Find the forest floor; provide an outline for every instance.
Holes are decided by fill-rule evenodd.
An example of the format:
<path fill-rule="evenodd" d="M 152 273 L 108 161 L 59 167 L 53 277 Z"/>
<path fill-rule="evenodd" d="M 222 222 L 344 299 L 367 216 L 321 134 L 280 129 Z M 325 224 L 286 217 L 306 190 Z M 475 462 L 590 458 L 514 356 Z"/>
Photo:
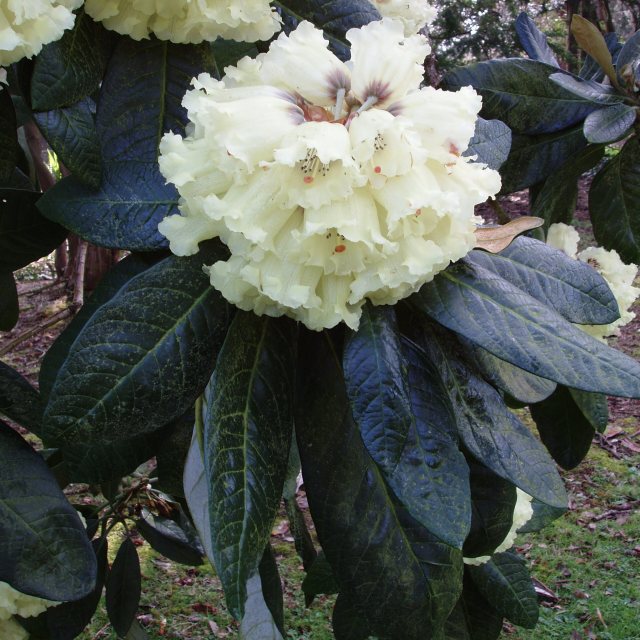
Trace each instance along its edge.
<path fill-rule="evenodd" d="M 539 625 L 533 632 L 505 625 L 504 640 L 535 640 L 539 638 L 565 640 L 640 640 L 640 400 L 609 398 L 610 422 L 604 434 L 597 434 L 587 459 L 575 470 L 562 473 L 570 496 L 570 512 L 542 532 L 519 537 L 516 545 L 530 564 L 542 606 Z M 196 640 L 237 637 L 237 626 L 226 610 L 221 584 L 209 564 L 194 568 L 178 565 L 157 554 L 141 539 L 136 539 L 143 572 L 143 591 L 138 621 L 151 640 Z M 64 283 L 56 282 L 50 262 L 44 260 L 19 272 L 21 318 L 15 329 L 0 336 L 0 357 L 36 385 L 41 358 L 72 316 Z M 283 583 L 287 638 L 302 640 L 328 640 L 332 637 L 330 619 L 335 596 L 320 597 L 307 609 L 300 586 L 305 574 L 296 553 L 284 514 L 275 523 L 272 540 Z M 636 358 L 640 358 L 640 304 L 635 318 L 611 344 Z M 115 639 L 102 602 L 91 626 L 79 637 L 83 640 Z M 527 209 L 526 195 L 516 194 L 500 203 L 513 218 Z M 585 192 L 582 188 L 576 216 L 579 229 L 589 238 Z M 84 500 L 83 488 L 74 487 L 73 501 Z M 307 507 L 303 491 L 298 497 L 301 508 Z"/>

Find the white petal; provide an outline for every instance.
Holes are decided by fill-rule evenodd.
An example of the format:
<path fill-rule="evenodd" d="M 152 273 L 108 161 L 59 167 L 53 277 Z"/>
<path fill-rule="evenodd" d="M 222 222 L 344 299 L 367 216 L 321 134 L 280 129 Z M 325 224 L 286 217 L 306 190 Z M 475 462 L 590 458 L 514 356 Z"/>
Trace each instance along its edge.
<path fill-rule="evenodd" d="M 423 63 L 430 50 L 425 37 L 420 35 L 405 37 L 402 22 L 384 18 L 382 21 L 373 22 L 359 29 L 350 29 L 347 33 L 347 39 L 351 42 L 352 92 L 362 103 L 372 96 L 377 99 L 376 106 L 384 106 L 397 101 L 411 91 L 418 89 L 423 79 L 424 72 Z"/>
<path fill-rule="evenodd" d="M 574 227 L 561 223 L 553 223 L 548 229 L 547 234 L 546 243 L 553 247 L 562 251 L 570 257 L 575 258 L 577 254 L 579 239 L 578 231 Z"/>
<path fill-rule="evenodd" d="M 482 104 L 482 98 L 470 87 L 464 87 L 455 92 L 441 90 L 430 87 L 424 87 L 418 91 L 410 93 L 390 106 L 389 111 L 395 115 L 407 118 L 420 136 L 422 145 L 432 157 L 445 160 L 450 155 L 460 156 L 467 148 L 474 133 L 476 120 Z"/>
<path fill-rule="evenodd" d="M 377 8 L 381 16 L 398 19 L 403 23 L 406 35 L 415 34 L 435 19 L 436 15 L 436 9 L 424 0 L 370 0 L 373 5 Z"/>
<path fill-rule="evenodd" d="M 321 30 L 317 29 L 309 22 L 303 21 L 290 35 L 282 34 L 271 44 L 268 52 L 262 60 L 261 76 L 264 83 L 284 88 L 297 93 L 314 105 L 327 106 L 335 104 L 338 90 L 343 89 L 347 92 L 350 88 L 350 74 L 348 68 L 328 48 L 328 43 Z"/>

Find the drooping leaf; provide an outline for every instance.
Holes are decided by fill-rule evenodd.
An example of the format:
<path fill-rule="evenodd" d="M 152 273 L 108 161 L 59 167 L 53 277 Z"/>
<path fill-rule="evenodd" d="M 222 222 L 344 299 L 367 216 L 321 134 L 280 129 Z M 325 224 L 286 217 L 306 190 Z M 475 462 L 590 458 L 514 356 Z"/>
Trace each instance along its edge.
<path fill-rule="evenodd" d="M 578 389 L 627 397 L 638 397 L 640 393 L 640 363 L 596 340 L 520 289 L 481 267 L 460 261 L 439 274 L 410 299 L 416 307 L 446 327 L 460 334 L 489 351 L 499 358 L 537 375 Z"/>
<path fill-rule="evenodd" d="M 10 331 L 17 323 L 19 316 L 19 303 L 16 283 L 12 271 L 0 271 L 0 331 Z"/>
<path fill-rule="evenodd" d="M 617 141 L 623 138 L 631 133 L 639 112 L 637 107 L 630 106 L 623 104 L 615 104 L 595 111 L 588 115 L 584 122 L 584 134 L 588 141 L 595 144 L 605 144 Z"/>
<path fill-rule="evenodd" d="M 472 504 L 472 522 L 470 532 L 463 548 L 464 557 L 475 557 L 492 554 L 505 538 L 511 527 L 516 499 L 516 489 L 513 484 L 499 477 L 483 465 L 472 459 L 468 458 Z"/>
<path fill-rule="evenodd" d="M 90 98 L 86 98 L 75 104 L 46 112 L 34 113 L 33 117 L 43 135 L 62 163 L 73 173 L 75 178 L 95 189 L 100 188 L 102 172 L 102 163 L 100 145 L 95 126 L 93 112 L 95 105 Z"/>
<path fill-rule="evenodd" d="M 600 145 L 588 145 L 587 147 L 568 158 L 566 162 L 545 180 L 533 199 L 531 207 L 531 214 L 545 219 L 545 230 L 553 223 L 562 222 L 566 224 L 571 224 L 577 202 L 578 192 L 578 180 L 582 174 L 597 165 L 604 155 L 604 147 Z"/>
<path fill-rule="evenodd" d="M 42 420 L 43 405 L 39 394 L 25 378 L 7 364 L 0 362 L 0 413 L 36 434 L 40 431 Z"/>
<path fill-rule="evenodd" d="M 321 550 L 308 570 L 305 578 L 302 584 L 302 589 L 305 595 L 306 604 L 308 607 L 316 595 L 338 593 L 339 586 L 333 574 L 331 566 L 327 560 L 323 551 Z"/>
<path fill-rule="evenodd" d="M 606 430 L 609 420 L 608 404 L 606 395 L 587 392 L 576 389 L 570 388 L 569 391 L 573 400 L 580 409 L 583 415 L 595 430 L 602 434 Z"/>
<path fill-rule="evenodd" d="M 468 353 L 468 359 L 472 361 L 484 379 L 516 400 L 524 404 L 542 401 L 551 394 L 556 387 L 556 382 L 539 377 L 502 360 L 470 341 L 461 339 Z"/>
<path fill-rule="evenodd" d="M 484 118 L 501 120 L 515 133 L 532 135 L 557 132 L 581 121 L 595 108 L 593 104 L 572 94 L 550 80 L 549 76 L 557 71 L 557 66 L 523 58 L 510 58 L 480 62 L 453 70 L 444 76 L 443 83 L 446 89 L 453 90 L 470 85 L 483 96 L 483 105 L 481 114 Z"/>
<path fill-rule="evenodd" d="M 476 243 L 475 248 L 494 253 L 499 253 L 508 247 L 519 234 L 538 228 L 543 225 L 544 221 L 540 218 L 536 218 L 531 216 L 521 216 L 501 225 L 484 225 L 476 228 L 475 232 L 476 238 Z"/>
<path fill-rule="evenodd" d="M 358 612 L 353 602 L 353 598 L 347 595 L 347 591 L 342 591 L 337 598 L 333 609 L 332 618 L 332 624 L 334 635 L 337 640 L 367 640 L 370 635 L 367 623 Z"/>
<path fill-rule="evenodd" d="M 56 640 L 72 640 L 78 636 L 90 622 L 99 604 L 105 582 L 108 562 L 107 554 L 108 548 L 107 537 L 94 540 L 92 544 L 96 556 L 97 566 L 97 577 L 95 586 L 92 592 L 80 600 L 73 602 L 67 602 L 47 610 L 45 617 L 47 628 L 52 638 Z"/>
<path fill-rule="evenodd" d="M 155 485 L 156 488 L 175 497 L 184 497 L 183 474 L 186 461 L 191 443 L 194 421 L 194 412 L 190 409 L 187 413 L 177 419 L 174 427 L 167 436 L 162 438 L 158 444 L 155 454 L 157 464 L 155 474 L 158 479 Z"/>
<path fill-rule="evenodd" d="M 525 533 L 536 532 L 541 530 L 566 513 L 567 508 L 559 509 L 546 504 L 539 501 L 534 498 L 531 503 L 533 514 L 529 520 L 522 526 L 518 530 L 519 533 Z"/>
<path fill-rule="evenodd" d="M 122 637 L 126 636 L 135 618 L 138 608 L 141 592 L 141 575 L 139 557 L 135 546 L 130 538 L 126 536 L 119 549 L 106 579 L 105 601 L 109 619 L 117 634 Z"/>
<path fill-rule="evenodd" d="M 463 359 L 459 347 L 453 338 L 436 325 L 424 325 L 421 345 L 441 376 L 450 396 L 460 437 L 465 446 L 474 457 L 497 475 L 511 482 L 527 493 L 557 507 L 564 507 L 567 501 L 565 490 L 552 459 L 541 444 L 507 407 L 497 391 L 473 372 Z"/>
<path fill-rule="evenodd" d="M 614 85 L 617 85 L 617 79 L 614 67 L 611 53 L 603 35 L 596 26 L 579 14 L 575 13 L 572 18 L 571 25 L 571 31 L 579 46 L 587 53 L 596 60 L 599 65 Z"/>
<path fill-rule="evenodd" d="M 284 319 L 273 319 L 243 312 L 236 315 L 220 352 L 206 395 L 204 460 L 209 486 L 210 536 L 216 569 L 224 587 L 226 599 L 230 610 L 236 618 L 243 619 L 247 582 L 257 569 L 268 540 L 280 500 L 287 467 L 289 448 L 293 427 L 292 377 L 295 366 L 296 324 Z"/>
<path fill-rule="evenodd" d="M 239 634 L 240 640 L 282 640 L 284 631 L 282 588 L 274 555 L 271 547 L 267 545 L 258 569 L 249 579 L 246 586 L 247 596 L 244 606 L 245 614 L 240 623 Z"/>
<path fill-rule="evenodd" d="M 188 529 L 183 528 L 175 521 L 169 518 L 153 514 L 148 509 L 143 508 L 139 518 L 136 522 L 136 527 L 139 532 L 156 551 L 173 561 L 190 566 L 197 566 L 202 564 L 204 551 L 197 537 Z"/>
<path fill-rule="evenodd" d="M 640 138 L 635 136 L 626 142 L 621 151 L 596 174 L 589 193 L 589 209 L 595 237 L 598 244 L 610 250 L 615 249 L 626 263 L 640 263 Z"/>
<path fill-rule="evenodd" d="M 534 136 L 514 135 L 509 157 L 501 169 L 502 182 L 501 193 L 510 193 L 527 188 L 546 179 L 562 167 L 566 159 L 580 152 L 587 144 L 581 122 L 579 126 L 563 130 L 557 133 Z"/>
<path fill-rule="evenodd" d="M 601 83 L 605 80 L 606 76 L 605 72 L 596 60 L 588 54 L 585 54 L 584 61 L 579 73 L 579 77 Z M 616 64 L 617 58 L 623 46 L 618 40 L 618 36 L 615 32 L 603 34 L 606 45 L 612 57 L 613 63 Z"/>
<path fill-rule="evenodd" d="M 41 215 L 36 207 L 36 203 L 40 197 L 39 193 L 15 189 L 0 189 L 0 272 L 13 271 L 21 268 L 42 257 L 47 255 L 60 245 L 67 235 L 67 230 L 55 223 L 48 220 Z"/>
<path fill-rule="evenodd" d="M 607 324 L 619 319 L 618 305 L 607 283 L 601 275 L 589 265 L 569 257 L 564 252 L 539 241 L 525 237 L 518 237 L 500 253 L 494 254 L 474 250 L 464 259 L 498 275 L 546 305 L 552 307 L 572 323 L 589 324 Z"/>
<path fill-rule="evenodd" d="M 573 399 L 569 389 L 563 385 L 559 385 L 552 395 L 540 403 L 532 404 L 530 408 L 532 417 L 536 424 L 541 439 L 557 463 L 563 468 L 567 470 L 573 469 L 584 459 L 588 452 L 595 432 L 594 428 Z"/>
<path fill-rule="evenodd" d="M 468 569 L 466 568 L 463 582 L 464 586 L 462 596 L 460 601 L 464 613 L 470 640 L 497 640 L 501 634 L 503 625 L 503 618 L 490 603 L 480 592 L 469 575 Z"/>
<path fill-rule="evenodd" d="M 550 75 L 551 80 L 579 97 L 601 105 L 612 105 L 620 103 L 624 100 L 624 96 L 609 85 L 600 83 L 592 80 L 583 79 L 568 73 L 564 72 Z"/>
<path fill-rule="evenodd" d="M 209 500 L 208 481 L 205 471 L 203 455 L 195 427 L 193 432 L 191 444 L 184 468 L 184 493 L 193 522 L 208 559 L 213 565 L 214 557 L 210 533 Z M 197 408 L 201 413 L 201 407 Z"/>
<path fill-rule="evenodd" d="M 559 68 L 559 65 L 555 55 L 549 46 L 545 35 L 538 28 L 532 19 L 525 13 L 525 12 L 521 12 L 518 16 L 515 23 L 516 32 L 522 46 L 530 58 Z"/>
<path fill-rule="evenodd" d="M 74 104 L 97 90 L 102 79 L 112 44 L 112 35 L 98 22 L 94 22 L 81 10 L 77 13 L 74 28 L 66 31 L 60 39 L 45 46 L 35 61 L 30 90 L 32 104 L 35 110 L 46 111 Z"/>
<path fill-rule="evenodd" d="M 483 163 L 495 170 L 499 169 L 508 157 L 511 145 L 511 130 L 507 125 L 499 120 L 487 120 L 479 117 L 476 122 L 476 126 L 474 134 L 470 141 L 467 150 L 462 154 L 465 156 L 476 156 L 476 162 Z"/>
<path fill-rule="evenodd" d="M 416 640 L 440 633 L 449 612 L 458 598 L 461 587 L 461 553 L 441 543 L 416 522 L 398 502 L 390 491 L 377 467 L 367 453 L 352 417 L 342 375 L 339 358 L 326 336 L 305 332 L 300 361 L 314 366 L 298 367 L 299 389 L 297 400 L 296 430 L 308 500 L 320 541 L 342 591 L 353 593 L 354 605 L 373 633 L 391 639 Z"/>
<path fill-rule="evenodd" d="M 0 581 L 7 582 L 17 590 L 27 594 L 51 600 L 68 601 L 80 599 L 93 590 L 96 578 L 96 558 L 77 513 L 64 496 L 46 463 L 19 435 L 0 421 Z"/>
<path fill-rule="evenodd" d="M 514 624 L 527 628 L 534 628 L 538 618 L 538 606 L 537 597 L 528 571 L 523 560 L 517 554 L 509 552 L 502 552 L 494 555 L 490 561 L 481 565 L 467 567 L 468 571 L 479 591 L 492 605 L 498 612 Z"/>
<path fill-rule="evenodd" d="M 7 182 L 11 179 L 18 157 L 18 143 L 16 130 L 17 126 L 16 116 L 12 100 L 8 90 L 6 89 L 0 89 L 0 185 L 5 186 Z"/>
<path fill-rule="evenodd" d="M 215 363 L 215 358 L 227 328 L 230 311 L 228 305 L 210 285 L 201 265 L 219 255 L 215 244 L 211 254 L 207 250 L 188 258 L 169 257 L 130 280 L 116 295 L 93 314 L 74 342 L 53 386 L 46 411 L 44 435 L 47 442 L 68 446 L 80 442 L 107 444 L 152 432 L 185 413 L 205 386 Z"/>
<path fill-rule="evenodd" d="M 359 331 L 346 339 L 343 358 L 346 389 L 351 403 L 353 415 L 368 453 L 378 466 L 389 485 L 412 516 L 433 534 L 448 544 L 460 548 L 467 534 L 470 518 L 466 465 L 456 443 L 455 427 L 451 422 L 449 408 L 437 376 L 418 351 L 409 344 L 402 348 L 393 308 L 368 306 L 364 309 Z"/>
<path fill-rule="evenodd" d="M 461 599 L 453 609 L 445 625 L 445 633 L 444 640 L 470 640 L 469 630 L 467 624 Z"/>
<path fill-rule="evenodd" d="M 48 350 L 43 359 L 39 373 L 39 390 L 46 403 L 59 371 L 67 357 L 71 346 L 84 326 L 95 312 L 104 304 L 113 298 L 120 289 L 132 278 L 153 265 L 154 261 L 152 257 L 138 254 L 128 256 L 116 264 L 103 278 L 91 294 L 86 298 L 82 307 Z"/>

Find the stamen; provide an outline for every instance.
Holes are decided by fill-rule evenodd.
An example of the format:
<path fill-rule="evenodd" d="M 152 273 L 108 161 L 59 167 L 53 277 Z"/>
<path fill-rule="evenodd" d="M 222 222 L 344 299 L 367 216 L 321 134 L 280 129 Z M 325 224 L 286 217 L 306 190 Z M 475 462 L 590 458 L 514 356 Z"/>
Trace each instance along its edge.
<path fill-rule="evenodd" d="M 361 106 L 357 109 L 356 114 L 358 114 L 367 110 L 376 104 L 379 100 L 378 96 L 374 95 L 370 95 Z"/>
<path fill-rule="evenodd" d="M 329 171 L 330 165 L 321 162 L 318 157 L 315 149 L 311 148 L 307 150 L 305 158 L 300 163 L 300 167 L 304 175 L 303 180 L 305 184 L 311 184 L 319 172 L 321 176 L 326 176 Z"/>
<path fill-rule="evenodd" d="M 337 91 L 336 98 L 336 104 L 334 110 L 334 120 L 338 120 L 342 113 L 346 92 L 345 88 L 341 88 Z"/>
<path fill-rule="evenodd" d="M 382 170 L 381 166 L 376 166 L 374 167 L 374 171 L 376 174 L 380 174 Z"/>

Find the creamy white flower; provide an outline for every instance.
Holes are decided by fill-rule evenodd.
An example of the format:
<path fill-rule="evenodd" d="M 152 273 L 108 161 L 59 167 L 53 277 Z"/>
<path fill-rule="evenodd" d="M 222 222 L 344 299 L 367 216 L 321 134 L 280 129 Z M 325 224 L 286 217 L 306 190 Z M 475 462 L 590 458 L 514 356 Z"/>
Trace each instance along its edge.
<path fill-rule="evenodd" d="M 74 10 L 82 4 L 83 0 L 0 0 L 0 66 L 6 66 L 26 57 L 30 58 L 39 53 L 43 45 L 59 39 L 64 31 L 73 27 L 75 20 Z"/>
<path fill-rule="evenodd" d="M 85 10 L 94 20 L 102 21 L 105 27 L 138 40 L 146 38 L 153 34 L 160 39 L 180 43 L 199 43 L 203 41 L 212 41 L 219 37 L 242 41 L 267 40 L 280 29 L 281 18 L 269 4 L 269 0 L 235 0 L 231 2 L 223 0 L 86 0 Z"/>
<path fill-rule="evenodd" d="M 43 612 L 48 608 L 58 605 L 60 603 L 27 595 L 16 590 L 7 583 L 0 581 L 0 637 L 3 640 L 26 640 L 28 635 L 21 626 L 12 617 L 18 615 L 24 618 L 37 616 Z"/>
<path fill-rule="evenodd" d="M 421 88 L 420 62 L 428 50 L 423 36 L 404 37 L 401 24 L 389 19 L 347 32 L 353 46 L 351 62 L 343 63 L 329 51 L 321 32 L 304 21 L 290 36 L 282 34 L 266 53 L 228 69 L 221 83 L 205 75 L 198 77 L 183 102 L 191 122 L 185 138 L 168 133 L 161 142 L 160 170 L 179 189 L 181 215 L 169 216 L 158 227 L 169 240 L 172 251 L 180 256 L 194 254 L 202 240 L 218 236 L 229 247 L 231 258 L 208 267 L 212 284 L 237 307 L 274 316 L 286 314 L 317 330 L 344 322 L 356 329 L 365 299 L 377 304 L 391 304 L 413 293 L 453 261 L 462 257 L 476 244 L 474 206 L 500 190 L 499 174 L 460 155 L 474 131 L 480 99 L 471 89 L 449 94 Z M 428 118 L 418 115 L 420 101 L 412 96 L 426 94 L 439 104 L 431 109 L 440 119 L 437 132 Z"/>
<path fill-rule="evenodd" d="M 509 531 L 499 546 L 495 549 L 494 554 L 503 552 L 509 550 L 514 544 L 517 536 L 517 532 L 533 517 L 532 496 L 516 487 L 517 498 L 512 518 L 512 525 Z M 471 565 L 479 565 L 484 564 L 490 560 L 492 556 L 477 556 L 479 557 L 464 558 L 464 563 Z"/>
<path fill-rule="evenodd" d="M 432 23 L 436 16 L 436 8 L 431 5 L 425 0 L 369 0 L 375 6 L 381 16 L 398 19 L 403 23 L 406 35 L 414 34 Z"/>
<path fill-rule="evenodd" d="M 640 294 L 640 288 L 632 286 L 639 270 L 636 264 L 625 264 L 615 250 L 608 251 L 600 247 L 590 247 L 578 253 L 579 233 L 572 227 L 562 223 L 555 223 L 550 226 L 547 235 L 547 243 L 555 248 L 560 249 L 569 256 L 591 265 L 601 274 L 609 286 L 617 302 L 620 314 L 620 318 L 612 323 L 605 325 L 579 325 L 582 330 L 603 341 L 609 336 L 619 335 L 620 329 L 631 321 L 636 314 L 629 310 Z"/>

